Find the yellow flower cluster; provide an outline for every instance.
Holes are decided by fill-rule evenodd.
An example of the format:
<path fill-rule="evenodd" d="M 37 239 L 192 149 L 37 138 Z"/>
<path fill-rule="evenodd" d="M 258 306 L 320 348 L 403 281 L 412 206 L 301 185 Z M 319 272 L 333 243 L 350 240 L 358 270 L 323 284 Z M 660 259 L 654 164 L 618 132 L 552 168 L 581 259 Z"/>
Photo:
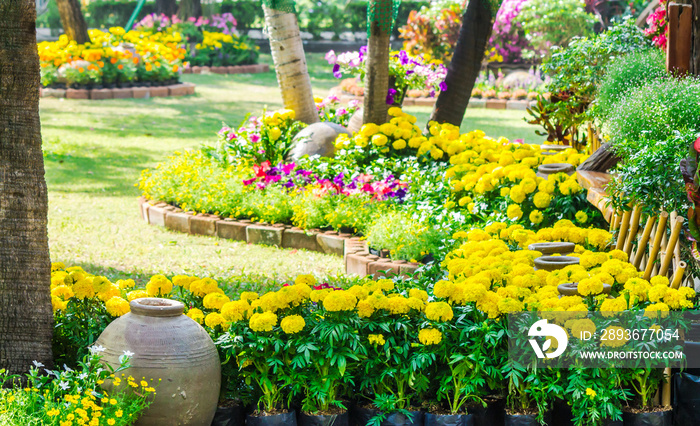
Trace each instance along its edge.
<path fill-rule="evenodd" d="M 255 45 L 251 46 L 244 42 L 241 42 L 239 37 L 237 35 L 225 34 L 221 32 L 217 32 L 203 31 L 203 40 L 195 46 L 197 50 L 212 49 L 210 50 L 223 49 L 225 44 L 227 48 L 232 48 L 236 50 L 259 50 L 259 46 Z"/>
<path fill-rule="evenodd" d="M 103 303 L 108 314 L 114 317 L 122 316 L 130 311 L 129 303 L 126 299 L 126 292 L 131 284 L 127 281 L 121 281 L 120 285 L 114 284 L 104 277 L 89 274 L 80 267 L 75 266 L 67 268 L 61 263 L 53 263 L 51 277 L 51 292 L 52 304 L 54 312 L 67 310 L 71 300 L 97 300 Z"/>
<path fill-rule="evenodd" d="M 389 115 L 392 117 L 389 122 L 381 125 L 370 123 L 366 124 L 361 127 L 360 131 L 351 137 L 345 134 L 341 134 L 336 140 L 336 148 L 341 149 L 349 149 L 353 148 L 362 149 L 368 149 L 372 148 L 383 154 L 394 152 L 415 152 L 424 144 L 428 142 L 427 138 L 423 136 L 419 127 L 415 125 L 417 118 L 403 112 L 397 107 L 393 107 L 389 109 Z"/>

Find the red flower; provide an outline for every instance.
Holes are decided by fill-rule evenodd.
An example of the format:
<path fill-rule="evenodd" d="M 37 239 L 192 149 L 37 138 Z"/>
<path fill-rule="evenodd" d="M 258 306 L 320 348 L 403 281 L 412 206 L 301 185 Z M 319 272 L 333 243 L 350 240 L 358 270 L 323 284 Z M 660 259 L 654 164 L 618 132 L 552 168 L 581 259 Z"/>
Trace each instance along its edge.
<path fill-rule="evenodd" d="M 696 151 L 696 152 L 700 153 L 700 137 L 698 137 L 695 141 L 693 146 Z"/>

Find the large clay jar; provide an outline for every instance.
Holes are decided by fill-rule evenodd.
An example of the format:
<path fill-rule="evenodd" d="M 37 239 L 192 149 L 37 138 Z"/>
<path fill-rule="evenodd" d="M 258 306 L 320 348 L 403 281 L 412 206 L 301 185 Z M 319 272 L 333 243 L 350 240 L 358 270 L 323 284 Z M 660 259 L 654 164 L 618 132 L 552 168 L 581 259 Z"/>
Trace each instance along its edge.
<path fill-rule="evenodd" d="M 176 301 L 158 298 L 141 298 L 130 302 L 131 312 L 115 320 L 101 334 L 96 343 L 104 347 L 103 360 L 115 368 L 120 365 L 118 359 L 126 350 L 134 354 L 130 361 L 131 367 L 123 372 L 139 380 L 143 377 L 157 383 L 155 400 L 138 421 L 137 426 L 187 425 L 198 426 L 210 426 L 217 408 L 221 381 L 220 362 L 216 347 L 207 332 L 197 323 L 183 314 L 185 305 Z"/>

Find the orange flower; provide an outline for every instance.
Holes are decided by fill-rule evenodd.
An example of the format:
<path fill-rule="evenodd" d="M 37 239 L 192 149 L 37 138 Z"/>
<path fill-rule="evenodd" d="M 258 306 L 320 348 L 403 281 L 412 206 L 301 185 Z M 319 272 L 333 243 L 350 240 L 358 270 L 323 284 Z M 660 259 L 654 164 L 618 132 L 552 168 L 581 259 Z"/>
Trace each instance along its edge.
<path fill-rule="evenodd" d="M 148 62 L 145 66 L 146 71 L 150 71 L 149 72 L 152 70 L 152 65 L 149 63 Z"/>
<path fill-rule="evenodd" d="M 111 64 L 117 64 L 115 63 L 119 60 L 115 57 L 114 57 L 110 59 Z"/>
<path fill-rule="evenodd" d="M 55 66 L 59 66 L 61 63 L 60 58 L 59 60 L 58 58 L 54 60 L 54 64 Z"/>
<path fill-rule="evenodd" d="M 178 72 L 179 68 L 179 66 L 178 65 L 174 65 L 172 70 L 174 71 L 172 72 Z"/>
<path fill-rule="evenodd" d="M 81 73 L 83 73 L 85 71 L 83 67 L 81 67 L 77 70 Z"/>
<path fill-rule="evenodd" d="M 97 62 L 97 63 L 100 68 L 103 68 L 104 66 L 104 62 L 100 61 Z"/>
<path fill-rule="evenodd" d="M 121 70 L 125 67 L 121 64 L 120 64 L 116 67 L 120 70 Z"/>
<path fill-rule="evenodd" d="M 156 61 L 155 64 L 156 67 L 160 67 L 161 66 L 160 62 Z"/>
<path fill-rule="evenodd" d="M 136 64 L 138 64 L 139 61 L 138 58 L 134 57 L 133 59 L 133 63 Z"/>

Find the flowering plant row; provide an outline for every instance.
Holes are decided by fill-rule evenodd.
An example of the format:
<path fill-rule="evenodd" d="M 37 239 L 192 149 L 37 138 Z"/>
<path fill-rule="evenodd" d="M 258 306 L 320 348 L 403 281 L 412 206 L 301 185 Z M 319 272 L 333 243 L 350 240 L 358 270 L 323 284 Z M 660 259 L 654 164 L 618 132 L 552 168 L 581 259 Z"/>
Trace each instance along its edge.
<path fill-rule="evenodd" d="M 185 57 L 185 51 L 181 46 L 182 39 L 179 33 L 174 32 L 149 34 L 137 31 L 126 32 L 120 27 L 111 27 L 108 32 L 93 30 L 88 31 L 92 42 L 80 45 L 62 35 L 57 42 L 42 42 L 38 45 L 41 68 L 42 84 L 46 86 L 58 83 L 70 86 L 126 85 L 134 83 L 170 82 L 177 79 Z"/>
<path fill-rule="evenodd" d="M 150 33 L 161 32 L 179 32 L 182 36 L 187 54 L 186 58 L 190 66 L 231 66 L 257 63 L 259 47 L 246 36 L 240 36 L 236 30 L 237 22 L 231 13 L 214 14 L 211 18 L 198 17 L 200 18 L 191 17 L 184 21 L 180 20 L 175 14 L 169 18 L 165 15 L 150 14 L 145 17 L 135 25 L 135 29 Z"/>

